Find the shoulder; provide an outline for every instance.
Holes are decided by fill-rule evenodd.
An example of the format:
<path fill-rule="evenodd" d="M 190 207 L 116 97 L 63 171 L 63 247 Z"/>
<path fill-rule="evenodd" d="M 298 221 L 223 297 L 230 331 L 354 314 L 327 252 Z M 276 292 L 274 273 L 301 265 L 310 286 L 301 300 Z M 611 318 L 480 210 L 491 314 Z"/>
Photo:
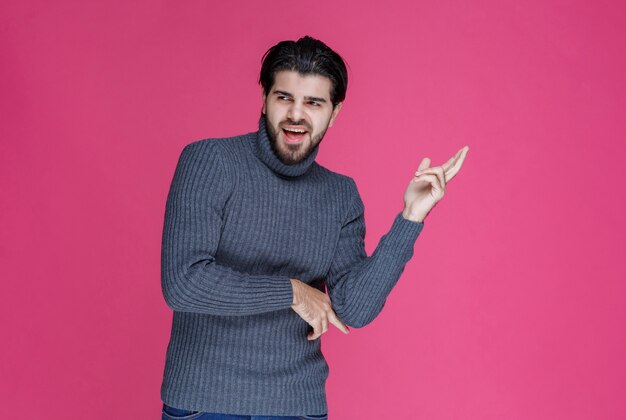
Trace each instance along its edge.
<path fill-rule="evenodd" d="M 205 175 L 209 172 L 226 174 L 228 171 L 228 166 L 226 162 L 228 159 L 230 149 L 229 145 L 245 136 L 235 136 L 237 137 L 219 138 L 207 138 L 190 142 L 183 147 L 178 157 L 177 172 L 188 174 L 195 174 L 199 176 Z"/>
<path fill-rule="evenodd" d="M 241 153 L 243 148 L 245 147 L 245 143 L 250 141 L 250 136 L 255 133 L 249 133 L 231 137 L 225 137 L 207 138 L 191 142 L 184 146 L 180 155 L 180 159 L 194 160 L 198 162 L 202 161 L 218 159 L 221 164 L 225 164 Z"/>
<path fill-rule="evenodd" d="M 206 152 L 221 153 L 225 153 L 232 152 L 243 144 L 243 142 L 248 141 L 250 137 L 253 133 L 248 133 L 237 136 L 229 137 L 206 138 L 204 139 L 194 141 L 185 145 L 182 151 L 184 153 L 202 153 Z"/>
<path fill-rule="evenodd" d="M 246 135 L 225 138 L 209 138 L 193 141 L 185 145 L 180 154 L 174 177 L 173 185 L 197 185 L 199 190 L 211 190 L 214 195 L 222 192 L 226 198 L 232 191 L 235 184 L 232 167 L 233 156 L 237 154 L 238 145 L 245 141 Z"/>

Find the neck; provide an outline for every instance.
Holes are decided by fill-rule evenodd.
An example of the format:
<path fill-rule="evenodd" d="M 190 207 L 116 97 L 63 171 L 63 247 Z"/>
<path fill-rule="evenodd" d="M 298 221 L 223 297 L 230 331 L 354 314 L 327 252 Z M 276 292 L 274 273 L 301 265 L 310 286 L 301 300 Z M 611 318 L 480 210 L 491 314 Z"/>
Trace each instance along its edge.
<path fill-rule="evenodd" d="M 271 141 L 267 131 L 265 115 L 261 115 L 259 123 L 259 129 L 252 141 L 252 147 L 255 154 L 266 166 L 276 173 L 285 177 L 297 177 L 306 173 L 310 168 L 314 162 L 320 146 L 316 146 L 312 153 L 306 158 L 294 164 L 287 165 L 281 161 L 272 148 Z"/>

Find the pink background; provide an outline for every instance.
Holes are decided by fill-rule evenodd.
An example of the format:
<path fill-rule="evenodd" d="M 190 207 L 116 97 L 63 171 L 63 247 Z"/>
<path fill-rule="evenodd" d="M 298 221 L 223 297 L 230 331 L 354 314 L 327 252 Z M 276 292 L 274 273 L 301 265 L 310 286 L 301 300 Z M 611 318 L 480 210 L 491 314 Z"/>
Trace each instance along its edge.
<path fill-rule="evenodd" d="M 107 2 L 14 0 L 0 5 L 0 275 L 1 279 L 0 418 L 153 419 L 160 417 L 159 391 L 172 314 L 162 298 L 160 287 L 160 241 L 166 195 L 181 147 L 194 140 L 254 131 L 260 110 L 260 93 L 256 82 L 262 53 L 277 41 L 312 34 L 340 52 L 350 65 L 350 85 L 342 113 L 322 144 L 317 162 L 356 179 L 366 206 L 368 253 L 372 251 L 402 207 L 402 193 L 422 157 L 429 156 L 437 166 L 467 143 L 471 149 L 461 173 L 449 184 L 447 194 L 428 217 L 411 262 L 380 316 L 371 325 L 345 336 L 334 330 L 324 336 L 323 348 L 332 369 L 327 388 L 332 419 L 626 419 L 626 308 L 624 155 L 626 151 L 626 7 L 624 1 L 512 1 L 256 2 L 146 1 Z"/>

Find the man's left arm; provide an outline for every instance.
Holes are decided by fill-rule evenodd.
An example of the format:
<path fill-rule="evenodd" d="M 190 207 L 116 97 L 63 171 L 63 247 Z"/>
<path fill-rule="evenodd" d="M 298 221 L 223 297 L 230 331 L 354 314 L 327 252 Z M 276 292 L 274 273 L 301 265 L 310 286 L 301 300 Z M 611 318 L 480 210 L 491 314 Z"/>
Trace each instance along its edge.
<path fill-rule="evenodd" d="M 390 229 L 381 239 L 371 256 L 367 256 L 364 244 L 365 232 L 364 207 L 355 184 L 354 199 L 342 228 L 334 257 L 326 280 L 329 296 L 336 313 L 343 322 L 354 327 L 361 327 L 367 325 L 380 313 L 389 294 L 399 279 L 406 264 L 413 255 L 413 246 L 425 223 L 405 219 L 401 212 L 396 216 Z"/>
<path fill-rule="evenodd" d="M 406 264 L 413 255 L 413 246 L 423 227 L 425 217 L 444 196 L 447 184 L 459 171 L 470 147 L 465 146 L 443 165 L 430 168 L 430 158 L 424 158 L 404 194 L 404 210 L 395 217 L 390 230 L 382 238 L 371 256 L 367 256 L 364 245 L 365 232 L 364 207 L 354 181 L 354 198 L 341 231 L 336 251 L 327 278 L 328 292 L 334 311 L 344 323 L 356 327 L 361 327 L 369 323 L 380 313 L 389 294 L 401 275 Z"/>

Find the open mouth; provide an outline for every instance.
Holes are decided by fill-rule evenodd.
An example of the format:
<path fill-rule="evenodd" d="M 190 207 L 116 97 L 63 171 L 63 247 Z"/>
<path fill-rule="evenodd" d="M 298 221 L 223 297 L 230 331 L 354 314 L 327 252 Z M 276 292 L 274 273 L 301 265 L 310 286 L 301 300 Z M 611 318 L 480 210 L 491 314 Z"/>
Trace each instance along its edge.
<path fill-rule="evenodd" d="M 283 127 L 282 130 L 285 136 L 286 141 L 289 143 L 297 143 L 301 141 L 305 136 L 308 132 L 305 128 L 295 127 Z"/>

